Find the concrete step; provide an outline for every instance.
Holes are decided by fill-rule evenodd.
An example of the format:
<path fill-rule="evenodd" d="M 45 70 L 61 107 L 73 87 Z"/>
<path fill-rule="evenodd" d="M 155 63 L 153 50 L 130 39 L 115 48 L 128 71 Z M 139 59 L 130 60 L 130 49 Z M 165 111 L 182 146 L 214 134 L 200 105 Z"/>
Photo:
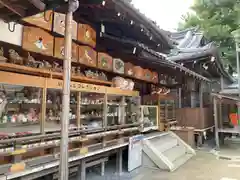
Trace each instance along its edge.
<path fill-rule="evenodd" d="M 163 152 L 167 151 L 167 150 L 172 148 L 178 145 L 178 141 L 177 139 L 170 136 L 164 136 L 160 138 L 159 137 L 151 139 L 150 142 L 155 145 L 157 149 L 161 152 Z"/>
<path fill-rule="evenodd" d="M 173 171 L 174 171 L 184 164 L 190 159 L 193 157 L 193 154 L 186 154 L 178 158 L 174 161 L 173 162 L 174 168 L 170 170 Z"/>
<path fill-rule="evenodd" d="M 144 138 L 143 147 L 144 155 L 146 160 L 148 157 L 148 161 L 144 161 L 146 166 L 157 167 L 164 170 L 173 171 L 179 167 L 196 154 L 194 150 L 176 135 L 173 133 L 168 132 L 168 133 L 163 134 L 159 133 L 160 134 L 154 134 L 151 138 L 149 135 L 145 140 Z"/>
<path fill-rule="evenodd" d="M 180 157 L 185 155 L 186 153 L 186 148 L 182 145 L 177 145 L 175 146 L 170 149 L 169 149 L 162 154 L 167 157 L 171 162 L 173 162 Z"/>

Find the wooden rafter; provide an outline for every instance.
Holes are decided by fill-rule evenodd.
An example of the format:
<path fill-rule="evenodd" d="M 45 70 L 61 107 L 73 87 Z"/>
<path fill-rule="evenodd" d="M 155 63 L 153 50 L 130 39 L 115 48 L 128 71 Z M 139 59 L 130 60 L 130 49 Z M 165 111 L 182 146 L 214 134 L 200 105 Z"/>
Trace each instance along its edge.
<path fill-rule="evenodd" d="M 46 7 L 45 3 L 44 3 L 40 0 L 27 0 L 32 4 L 38 9 L 41 11 L 44 11 Z"/>
<path fill-rule="evenodd" d="M 10 4 L 12 3 L 7 0 L 0 0 L 0 4 L 2 5 L 14 13 L 20 16 L 20 17 L 24 17 L 26 14 L 25 10 L 18 7 L 14 6 L 14 4 Z"/>

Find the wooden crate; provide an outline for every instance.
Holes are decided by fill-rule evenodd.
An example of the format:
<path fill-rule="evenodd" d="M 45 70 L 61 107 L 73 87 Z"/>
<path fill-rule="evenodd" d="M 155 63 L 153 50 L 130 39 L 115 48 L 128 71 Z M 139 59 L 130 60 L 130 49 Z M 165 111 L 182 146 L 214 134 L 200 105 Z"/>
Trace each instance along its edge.
<path fill-rule="evenodd" d="M 40 28 L 27 26 L 24 26 L 23 35 L 22 46 L 25 50 L 39 53 L 51 56 L 53 56 L 53 52 L 54 40 L 53 36 L 44 30 Z"/>
<path fill-rule="evenodd" d="M 82 42 L 83 43 L 91 46 L 94 47 L 96 46 L 96 31 L 90 26 L 86 24 L 78 24 L 78 34 L 77 32 L 78 36 L 77 37 L 78 41 Z"/>
<path fill-rule="evenodd" d="M 101 70 L 102 69 L 109 71 L 112 71 L 113 69 L 113 58 L 110 56 L 108 54 L 99 52 L 98 55 L 98 66 Z"/>
<path fill-rule="evenodd" d="M 64 35 L 65 31 L 65 16 L 66 16 L 65 14 L 57 13 L 55 11 L 54 16 L 53 31 L 59 34 Z M 72 21 L 72 39 L 78 40 L 77 39 L 77 22 L 73 20 Z"/>
<path fill-rule="evenodd" d="M 88 66 L 95 67 L 97 66 L 97 54 L 95 50 L 90 47 L 86 46 L 79 46 L 78 49 L 79 50 L 78 53 L 79 57 L 78 59 L 81 64 L 84 64 Z"/>
<path fill-rule="evenodd" d="M 45 14 L 43 12 L 29 17 L 24 18 L 23 21 L 27 22 L 31 24 L 42 28 L 43 29 L 50 30 L 52 29 L 53 15 L 53 11 L 51 10 L 49 10 L 45 12 Z M 45 16 L 45 19 L 44 17 Z"/>
<path fill-rule="evenodd" d="M 54 56 L 58 58 L 63 59 L 64 57 L 64 38 L 55 38 L 54 49 Z M 72 60 L 73 62 L 77 62 L 78 60 L 78 46 L 77 44 L 73 42 L 72 45 Z"/>

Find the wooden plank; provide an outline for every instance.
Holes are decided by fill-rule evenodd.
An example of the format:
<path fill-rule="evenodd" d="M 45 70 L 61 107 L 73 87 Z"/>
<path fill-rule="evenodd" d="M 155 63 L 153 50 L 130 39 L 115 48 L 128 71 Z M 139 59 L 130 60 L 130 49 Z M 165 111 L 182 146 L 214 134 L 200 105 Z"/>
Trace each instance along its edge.
<path fill-rule="evenodd" d="M 19 85 L 33 87 L 38 87 L 43 88 L 45 84 L 45 78 L 41 77 L 32 76 L 20 74 L 13 73 L 0 71 L 0 83 L 15 85 Z"/>
<path fill-rule="evenodd" d="M 124 90 L 112 87 L 107 87 L 106 93 L 109 94 L 116 95 L 131 96 L 139 96 L 139 92 L 137 91 Z"/>
<path fill-rule="evenodd" d="M 1 63 L 0 65 L 0 69 L 6 71 L 14 72 L 19 73 L 29 74 L 34 75 L 43 76 L 50 75 L 50 71 L 42 69 L 34 68 L 21 65 L 14 64 L 8 63 Z"/>
<path fill-rule="evenodd" d="M 54 72 L 48 70 L 35 68 L 19 65 L 8 63 L 0 63 L 0 68 L 1 70 L 13 72 L 27 74 L 39 76 L 45 76 L 50 77 L 63 79 L 63 75 L 62 73 Z M 80 76 L 76 76 L 72 75 L 71 78 L 71 80 L 80 82 L 84 82 L 102 85 L 112 85 L 112 82 L 108 81 L 99 80 L 86 77 Z"/>
<path fill-rule="evenodd" d="M 92 84 L 81 83 L 77 82 L 71 82 L 70 85 L 70 89 L 73 91 L 89 92 L 96 93 L 104 93 L 106 92 L 106 88 L 105 86 L 101 86 Z M 62 80 L 48 79 L 48 88 L 58 89 L 62 89 L 63 85 L 63 81 Z"/>
<path fill-rule="evenodd" d="M 108 161 L 108 157 L 104 157 L 106 158 L 99 158 L 101 159 L 91 161 L 86 163 L 86 168 L 94 166 L 102 163 L 103 162 L 107 162 Z"/>
<path fill-rule="evenodd" d="M 1 4 L 8 9 L 14 13 L 20 16 L 20 17 L 24 17 L 26 14 L 25 10 L 19 7 L 13 6 L 15 5 L 9 2 L 11 1 L 5 0 L 0 0 L 0 4 Z"/>

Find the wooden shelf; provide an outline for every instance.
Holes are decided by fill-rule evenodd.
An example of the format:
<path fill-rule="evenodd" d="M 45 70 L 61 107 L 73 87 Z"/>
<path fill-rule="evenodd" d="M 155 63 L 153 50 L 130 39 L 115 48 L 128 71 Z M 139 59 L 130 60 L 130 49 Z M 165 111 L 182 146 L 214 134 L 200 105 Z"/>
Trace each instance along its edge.
<path fill-rule="evenodd" d="M 51 71 L 43 69 L 39 69 L 25 66 L 8 63 L 0 63 L 0 70 L 11 72 L 14 72 L 19 73 L 26 74 L 49 77 L 58 78 L 63 79 L 63 74 L 61 73 Z M 72 75 L 71 80 L 78 82 L 82 82 L 94 84 L 103 85 L 112 85 L 112 82 L 108 81 L 94 79 L 86 77 L 80 76 Z"/>

